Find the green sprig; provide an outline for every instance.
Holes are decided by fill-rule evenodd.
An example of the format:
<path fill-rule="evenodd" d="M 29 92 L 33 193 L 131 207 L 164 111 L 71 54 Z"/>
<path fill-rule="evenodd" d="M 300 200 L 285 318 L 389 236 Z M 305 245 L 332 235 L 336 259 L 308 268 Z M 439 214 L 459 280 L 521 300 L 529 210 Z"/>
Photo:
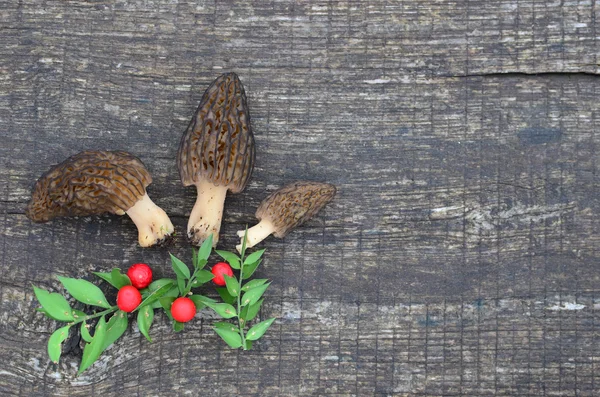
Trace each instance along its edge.
<path fill-rule="evenodd" d="M 241 348 L 248 351 L 252 346 L 252 342 L 261 338 L 276 318 L 272 318 L 256 323 L 245 333 L 245 328 L 258 314 L 264 300 L 263 295 L 271 283 L 266 279 L 249 280 L 260 264 L 264 250 L 255 251 L 246 257 L 246 228 L 240 256 L 232 252 L 215 250 L 216 253 L 229 263 L 232 268 L 238 270 L 238 277 L 225 276 L 226 287 L 216 289 L 223 300 L 222 304 L 209 297 L 191 292 L 193 288 L 199 287 L 212 280 L 215 276 L 209 271 L 204 269 L 212 252 L 212 235 L 207 238 L 198 250 L 192 249 L 193 265 L 191 270 L 184 262 L 170 254 L 175 279 L 164 278 L 153 281 L 147 288 L 141 290 L 142 302 L 133 312 L 137 312 L 137 322 L 140 332 L 151 342 L 149 331 L 154 319 L 154 309 L 162 308 L 171 320 L 175 333 L 183 330 L 184 324 L 173 320 L 170 310 L 173 301 L 180 296 L 190 297 L 199 311 L 208 306 L 224 319 L 235 319 L 235 323 L 227 322 L 216 322 L 212 329 L 232 348 Z M 58 363 L 61 355 L 62 345 L 67 338 L 72 327 L 77 326 L 85 343 L 82 360 L 79 367 L 78 375 L 91 366 L 110 345 L 123 335 L 128 325 L 128 314 L 120 310 L 116 304 L 111 306 L 100 288 L 86 280 L 58 276 L 59 281 L 74 299 L 87 305 L 105 309 L 96 313 L 88 314 L 72 308 L 64 296 L 33 286 L 34 293 L 41 306 L 38 310 L 50 318 L 67 324 L 53 332 L 48 341 L 48 354 L 53 363 Z M 116 267 L 109 272 L 94 272 L 94 274 L 117 289 L 131 284 L 131 280 Z M 88 321 L 99 318 L 92 335 Z"/>
<path fill-rule="evenodd" d="M 184 324 L 173 320 L 170 309 L 173 302 L 178 296 L 187 297 L 193 300 L 196 306 L 196 310 L 198 311 L 204 308 L 206 304 L 198 304 L 204 297 L 201 295 L 192 293 L 192 288 L 199 287 L 213 279 L 214 275 L 210 272 L 204 269 L 207 263 L 212 250 L 212 233 L 203 243 L 198 250 L 192 249 L 192 256 L 193 268 L 191 272 L 188 266 L 174 255 L 170 254 L 172 264 L 172 268 L 176 275 L 176 280 L 172 280 L 174 286 L 158 300 L 158 304 L 163 308 L 166 314 L 173 322 L 173 328 L 176 333 L 184 329 Z"/>
<path fill-rule="evenodd" d="M 216 253 L 228 262 L 232 268 L 239 270 L 239 277 L 224 276 L 227 288 L 217 288 L 219 294 L 225 303 L 218 304 L 212 303 L 207 305 L 224 318 L 236 318 L 236 325 L 226 322 L 216 323 L 213 327 L 214 331 L 232 348 L 241 348 L 248 351 L 252 345 L 252 341 L 257 340 L 264 335 L 276 318 L 271 318 L 256 324 L 245 334 L 245 328 L 248 322 L 255 318 L 259 311 L 263 301 L 261 298 L 270 284 L 267 279 L 257 279 L 243 282 L 251 277 L 261 263 L 261 258 L 265 250 L 255 251 L 246 257 L 247 227 L 242 242 L 242 247 L 239 258 L 235 253 L 224 251 L 216 251 Z"/>

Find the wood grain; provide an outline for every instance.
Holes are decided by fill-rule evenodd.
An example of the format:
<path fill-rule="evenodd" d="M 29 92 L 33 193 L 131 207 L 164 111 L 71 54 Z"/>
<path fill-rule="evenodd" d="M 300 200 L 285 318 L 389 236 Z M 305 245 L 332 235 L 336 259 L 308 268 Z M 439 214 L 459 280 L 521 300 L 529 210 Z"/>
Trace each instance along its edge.
<path fill-rule="evenodd" d="M 406 396 L 594 396 L 600 393 L 596 372 L 598 363 L 600 208 L 597 144 L 598 84 L 596 1 L 411 1 L 254 2 L 0 0 L 0 389 L 1 395 L 22 396 L 128 395 L 293 396 L 349 395 Z M 178 142 L 208 84 L 225 70 L 238 72 L 246 90 L 256 141 L 256 167 L 247 191 L 227 198 L 220 245 L 233 250 L 237 229 L 255 221 L 252 215 L 261 200 L 280 186 L 301 179 L 330 182 L 338 186 L 338 197 L 315 218 L 280 241 L 271 237 L 260 245 L 268 250 L 259 275 L 273 280 L 260 318 L 279 318 L 252 352 L 229 351 L 209 328 L 215 317 L 206 311 L 180 335 L 172 333 L 165 317 L 158 314 L 148 343 L 134 326 L 84 375 L 74 378 L 81 355 L 74 337 L 58 367 L 50 363 L 45 351 L 46 340 L 57 325 L 37 314 L 31 283 L 58 291 L 56 276 L 87 277 L 93 272 L 142 261 L 152 265 L 159 276 L 170 276 L 168 252 L 189 260 L 190 251 L 183 233 L 196 193 L 180 185 L 175 160 Z M 83 149 L 128 150 L 142 158 L 154 178 L 148 194 L 167 211 L 180 234 L 169 248 L 139 249 L 134 225 L 127 218 L 111 216 L 63 219 L 40 225 L 29 222 L 23 214 L 34 181 L 48 168 Z"/>

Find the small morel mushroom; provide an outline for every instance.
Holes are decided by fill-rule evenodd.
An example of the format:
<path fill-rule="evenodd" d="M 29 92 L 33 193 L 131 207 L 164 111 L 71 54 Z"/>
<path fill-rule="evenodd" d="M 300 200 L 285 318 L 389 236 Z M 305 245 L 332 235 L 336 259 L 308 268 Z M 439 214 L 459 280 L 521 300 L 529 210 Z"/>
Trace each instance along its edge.
<path fill-rule="evenodd" d="M 283 238 L 289 231 L 307 221 L 315 215 L 328 203 L 332 200 L 336 192 L 335 186 L 330 184 L 314 182 L 295 182 L 275 191 L 262 201 L 257 210 L 255 216 L 260 222 L 247 230 L 246 248 L 253 247 L 271 234 L 278 238 Z M 239 252 L 241 251 L 245 231 L 241 230 L 236 234 L 243 239 L 236 247 Z"/>
<path fill-rule="evenodd" d="M 211 233 L 213 236 L 213 247 L 217 245 L 223 212 L 224 201 L 228 190 L 236 194 L 245 189 L 253 170 L 255 154 L 254 139 L 250 126 L 250 118 L 244 89 L 236 73 L 228 73 L 220 76 L 211 84 L 204 94 L 197 110 L 182 138 L 178 152 L 178 168 L 183 186 L 195 185 L 197 189 L 197 200 L 191 212 L 188 224 L 188 236 L 193 244 L 199 246 Z"/>
<path fill-rule="evenodd" d="M 108 213 L 123 215 L 127 213 L 136 225 L 139 233 L 139 244 L 143 247 L 148 247 L 162 242 L 173 233 L 174 228 L 167 214 L 152 202 L 146 192 L 146 188 L 153 180 L 141 160 L 129 153 L 122 151 L 84 151 L 69 158 L 46 172 L 37 182 L 32 193 L 32 198 L 26 209 L 26 217 L 35 222 L 46 222 L 56 217 L 65 216 L 81 216 Z"/>

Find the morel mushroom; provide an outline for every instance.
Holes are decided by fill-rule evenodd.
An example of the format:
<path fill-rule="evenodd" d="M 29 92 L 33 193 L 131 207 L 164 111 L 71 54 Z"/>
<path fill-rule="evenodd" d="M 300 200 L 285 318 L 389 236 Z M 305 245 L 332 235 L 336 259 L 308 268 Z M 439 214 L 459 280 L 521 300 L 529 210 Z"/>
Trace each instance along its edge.
<path fill-rule="evenodd" d="M 253 170 L 255 155 L 254 139 L 250 126 L 250 118 L 244 89 L 236 73 L 228 73 L 220 76 L 210 85 L 203 96 L 196 113 L 182 137 L 178 153 L 178 168 L 183 186 L 195 185 L 197 189 L 197 200 L 191 212 L 188 224 L 188 236 L 193 244 L 199 246 L 211 233 L 213 236 L 213 247 L 217 245 L 225 198 L 228 190 L 235 194 L 244 190 Z"/>
<path fill-rule="evenodd" d="M 314 182 L 295 182 L 274 192 L 262 201 L 257 210 L 255 216 L 259 220 L 258 224 L 248 229 L 247 233 L 246 248 L 253 247 L 271 234 L 278 238 L 283 238 L 290 231 L 313 217 L 328 203 L 332 200 L 336 192 L 335 186 L 330 184 Z M 236 247 L 239 252 L 241 251 L 245 230 L 237 233 L 242 240 Z"/>
<path fill-rule="evenodd" d="M 120 215 L 128 214 L 138 228 L 139 244 L 144 248 L 162 242 L 173 233 L 174 228 L 167 214 L 150 199 L 146 192 L 146 188 L 153 180 L 141 160 L 129 153 L 122 151 L 84 151 L 69 158 L 49 170 L 37 182 L 32 193 L 32 198 L 26 210 L 26 217 L 35 222 L 46 222 L 58 216 L 81 216 L 108 213 Z"/>

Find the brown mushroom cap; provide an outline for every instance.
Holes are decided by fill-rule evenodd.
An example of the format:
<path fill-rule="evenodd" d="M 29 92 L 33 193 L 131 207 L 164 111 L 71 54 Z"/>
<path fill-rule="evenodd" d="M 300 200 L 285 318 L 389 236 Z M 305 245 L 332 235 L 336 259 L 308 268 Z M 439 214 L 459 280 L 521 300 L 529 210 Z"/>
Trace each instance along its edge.
<path fill-rule="evenodd" d="M 227 186 L 234 193 L 241 192 L 246 186 L 253 170 L 255 154 L 254 139 L 250 126 L 250 118 L 244 89 L 236 73 L 228 73 L 220 76 L 213 82 L 205 92 L 197 110 L 181 140 L 178 152 L 178 167 L 182 183 L 186 186 L 192 185 L 203 179 L 209 180 L 216 185 Z"/>
<path fill-rule="evenodd" d="M 336 193 L 336 189 L 334 185 L 325 183 L 311 182 L 302 182 L 304 181 L 290 184 L 274 192 L 262 201 L 256 212 L 256 216 L 258 220 L 267 219 L 273 224 L 275 230 L 273 234 L 275 237 L 282 238 L 291 230 L 305 222 L 311 218 L 329 202 L 332 200 Z"/>
<path fill-rule="evenodd" d="M 84 151 L 69 158 L 49 170 L 37 181 L 32 194 L 32 198 L 26 210 L 26 216 L 34 222 L 45 222 L 59 216 L 80 216 L 107 213 L 122 215 L 145 195 L 147 186 L 152 182 L 152 178 L 142 162 L 136 157 L 124 151 Z"/>

